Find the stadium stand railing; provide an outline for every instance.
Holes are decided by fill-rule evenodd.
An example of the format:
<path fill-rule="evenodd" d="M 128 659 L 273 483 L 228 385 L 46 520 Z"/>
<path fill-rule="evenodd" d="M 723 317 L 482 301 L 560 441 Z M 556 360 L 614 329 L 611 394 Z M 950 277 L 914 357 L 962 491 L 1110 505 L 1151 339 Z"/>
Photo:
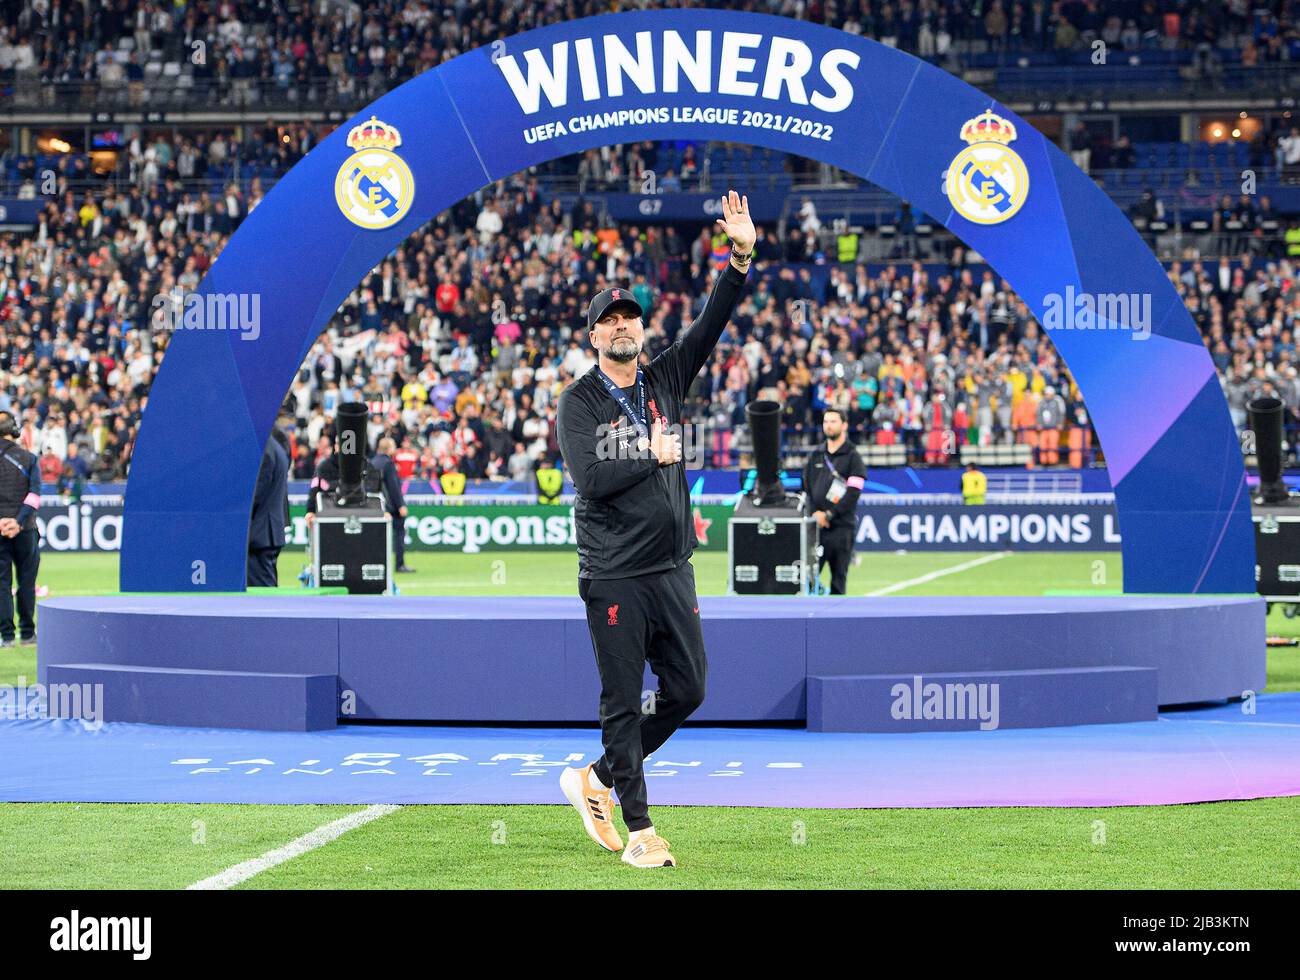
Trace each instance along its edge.
<path fill-rule="evenodd" d="M 960 447 L 959 455 L 962 466 L 972 463 L 978 466 L 994 466 L 1025 465 L 1033 462 L 1034 448 L 1027 444 L 1020 444 L 982 446 L 974 445 L 964 445 Z"/>
<path fill-rule="evenodd" d="M 1071 52 L 1071 58 L 1083 55 L 1083 61 L 1064 64 L 1036 55 L 1002 53 L 993 57 L 960 56 L 938 63 L 1003 101 L 1069 97 L 1081 99 L 1096 98 L 1167 99 L 1192 102 L 1230 95 L 1262 97 L 1300 89 L 1300 62 L 1245 65 L 1232 61 L 1233 51 L 1222 52 L 1197 64 L 1191 51 L 1179 51 L 1179 61 L 1161 62 L 1161 51 L 1115 52 L 1113 62 L 1098 66 L 1087 61 L 1087 52 Z M 143 80 L 105 81 L 101 80 L 45 81 L 33 73 L 22 73 L 0 87 L 0 112 L 37 109 L 71 112 L 130 110 L 232 112 L 300 110 L 307 113 L 330 111 L 354 112 L 409 78 L 389 79 L 379 74 L 314 78 L 309 81 L 196 76 L 185 62 L 151 60 L 145 63 Z"/>
<path fill-rule="evenodd" d="M 985 504 L 990 505 L 1013 504 L 1027 504 L 1114 505 L 1114 493 L 1094 493 L 1072 492 L 1022 494 L 990 493 L 985 494 Z M 902 506 L 907 507 L 924 506 L 959 505 L 964 503 L 962 496 L 956 493 L 864 493 L 858 498 L 861 503 L 871 506 Z"/>
<path fill-rule="evenodd" d="M 1018 473 L 987 473 L 987 488 L 990 495 L 1018 497 L 1048 494 L 1079 494 L 1082 489 L 1082 477 L 1076 472 L 1036 472 L 1031 471 Z"/>

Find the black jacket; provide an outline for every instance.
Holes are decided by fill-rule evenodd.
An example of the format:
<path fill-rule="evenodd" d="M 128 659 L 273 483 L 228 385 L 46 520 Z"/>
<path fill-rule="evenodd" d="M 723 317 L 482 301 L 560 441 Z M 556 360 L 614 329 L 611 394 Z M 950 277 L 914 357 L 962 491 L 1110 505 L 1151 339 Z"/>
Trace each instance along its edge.
<path fill-rule="evenodd" d="M 856 529 L 857 504 L 866 476 L 866 466 L 857 448 L 846 438 L 837 452 L 830 453 L 825 440 L 817 445 L 807 459 L 803 471 L 803 488 L 809 495 L 813 511 L 824 510 L 829 512 L 831 531 L 849 528 Z M 836 474 L 847 483 L 846 490 L 838 503 L 831 503 L 827 496 L 834 478 L 825 458 L 829 455 Z"/>
<path fill-rule="evenodd" d="M 267 443 L 257 479 L 250 522 L 249 549 L 261 549 L 283 547 L 286 541 L 285 531 L 287 514 L 286 508 L 288 489 L 289 458 L 287 454 L 276 438 L 270 438 Z"/>
<path fill-rule="evenodd" d="M 388 455 L 376 453 L 370 460 L 371 465 L 380 475 L 384 498 L 386 511 L 397 517 L 405 503 L 401 487 L 401 482 L 394 462 Z"/>
<path fill-rule="evenodd" d="M 331 496 L 337 491 L 340 470 L 337 453 L 332 453 L 321 460 L 309 485 L 306 508 L 308 513 L 315 513 L 319 508 L 319 494 Z M 382 493 L 383 487 L 382 473 L 373 465 L 370 458 L 363 459 L 362 480 L 366 494 Z M 387 500 L 384 509 L 388 509 Z"/>
<path fill-rule="evenodd" d="M 578 492 L 574 507 L 580 578 L 618 579 L 674 569 L 688 560 L 697 542 L 684 466 L 688 440 L 683 438 L 684 460 L 662 468 L 651 452 L 636 452 L 638 433 L 603 385 L 594 368 L 566 387 L 559 397 L 557 416 L 558 439 L 563 460 Z M 687 391 L 712 352 L 740 296 L 747 276 L 729 263 L 712 290 L 703 312 L 677 340 L 645 367 L 647 422 L 663 416 L 673 433 L 683 424 L 682 407 Z M 622 437 L 630 451 L 611 454 L 599 445 L 616 446 Z M 635 407 L 636 385 L 623 390 Z M 608 430 L 614 433 L 613 439 L 601 439 Z"/>
<path fill-rule="evenodd" d="M 29 530 L 36 527 L 36 512 L 39 507 L 42 488 L 41 476 L 37 457 L 10 438 L 0 438 L 0 517 L 16 518 L 23 530 Z"/>

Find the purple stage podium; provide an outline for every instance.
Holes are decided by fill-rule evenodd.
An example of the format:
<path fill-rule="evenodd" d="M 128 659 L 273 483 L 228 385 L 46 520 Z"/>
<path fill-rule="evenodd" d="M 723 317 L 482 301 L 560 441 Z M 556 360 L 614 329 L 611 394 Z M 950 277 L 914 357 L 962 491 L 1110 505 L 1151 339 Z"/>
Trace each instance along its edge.
<path fill-rule="evenodd" d="M 1224 700 L 1262 689 L 1265 682 L 1264 601 L 1256 596 L 1125 596 L 1095 597 L 702 597 L 700 609 L 710 664 L 707 700 L 692 720 L 712 722 L 805 722 L 810 731 L 943 731 L 1045 727 L 1154 720 L 1159 706 Z M 587 621 L 577 597 L 125 596 L 47 599 L 41 608 L 38 660 L 41 684 L 102 684 L 103 720 L 186 726 L 299 731 L 333 728 L 341 721 L 593 722 L 599 687 Z"/>

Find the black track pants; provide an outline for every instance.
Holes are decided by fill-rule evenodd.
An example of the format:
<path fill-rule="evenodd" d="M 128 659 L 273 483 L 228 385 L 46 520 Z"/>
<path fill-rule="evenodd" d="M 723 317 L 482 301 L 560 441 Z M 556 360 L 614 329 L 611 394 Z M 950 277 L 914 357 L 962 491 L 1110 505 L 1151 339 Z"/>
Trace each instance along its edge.
<path fill-rule="evenodd" d="M 688 560 L 674 570 L 630 578 L 603 580 L 579 579 L 579 593 L 584 602 L 602 686 L 600 717 L 604 755 L 596 764 L 596 774 L 606 786 L 612 785 L 621 804 L 624 823 L 631 832 L 650 826 L 642 760 L 659 748 L 704 699 L 707 668 L 692 564 Z M 644 667 L 647 659 L 659 683 L 657 692 L 643 690 Z"/>
<path fill-rule="evenodd" d="M 819 575 L 828 563 L 831 568 L 831 578 L 830 595 L 845 595 L 847 574 L 854 552 L 854 529 L 850 527 L 822 531 L 819 539 L 823 549 L 818 571 Z"/>
<path fill-rule="evenodd" d="M 13 588 L 13 579 L 17 577 L 17 605 L 19 638 L 31 638 L 35 633 L 35 599 L 36 581 L 40 562 L 39 533 L 36 528 L 20 531 L 14 538 L 0 537 L 0 639 L 15 639 Z"/>

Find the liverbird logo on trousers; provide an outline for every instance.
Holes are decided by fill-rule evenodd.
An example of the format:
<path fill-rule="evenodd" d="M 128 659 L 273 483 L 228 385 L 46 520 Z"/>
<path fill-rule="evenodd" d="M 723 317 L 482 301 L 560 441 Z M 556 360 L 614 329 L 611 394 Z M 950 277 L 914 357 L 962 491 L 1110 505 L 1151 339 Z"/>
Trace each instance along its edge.
<path fill-rule="evenodd" d="M 618 604 L 614 604 L 609 606 L 607 611 L 608 615 L 608 625 L 618 625 Z"/>

